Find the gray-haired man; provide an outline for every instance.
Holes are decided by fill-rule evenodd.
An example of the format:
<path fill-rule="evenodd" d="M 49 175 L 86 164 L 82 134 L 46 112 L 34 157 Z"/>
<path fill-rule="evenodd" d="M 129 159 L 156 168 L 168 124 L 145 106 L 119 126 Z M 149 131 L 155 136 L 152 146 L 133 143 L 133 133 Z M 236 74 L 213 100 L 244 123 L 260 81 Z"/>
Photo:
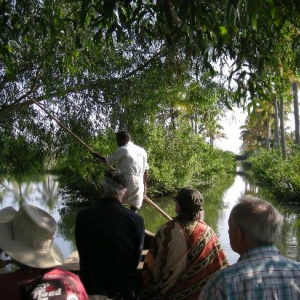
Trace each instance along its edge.
<path fill-rule="evenodd" d="M 107 171 L 107 172 L 101 183 L 103 187 L 103 194 L 95 206 L 86 209 L 79 212 L 76 219 L 75 236 L 80 259 L 80 277 L 89 295 L 101 295 L 116 299 L 122 298 L 126 300 L 134 297 L 136 282 L 136 270 L 141 257 L 144 237 L 144 223 L 142 217 L 126 208 L 121 203 L 127 190 L 127 184 L 125 176 L 120 171 Z"/>
<path fill-rule="evenodd" d="M 207 299 L 211 300 L 218 299 L 283 299 L 300 299 L 300 265 L 299 263 L 281 256 L 274 244 L 280 233 L 282 222 L 282 217 L 275 207 L 266 201 L 252 196 L 245 196 L 239 199 L 239 203 L 232 209 L 229 220 L 229 235 L 231 247 L 234 251 L 241 255 L 237 263 L 216 273 L 205 286 L 200 294 L 198 299 Z"/>

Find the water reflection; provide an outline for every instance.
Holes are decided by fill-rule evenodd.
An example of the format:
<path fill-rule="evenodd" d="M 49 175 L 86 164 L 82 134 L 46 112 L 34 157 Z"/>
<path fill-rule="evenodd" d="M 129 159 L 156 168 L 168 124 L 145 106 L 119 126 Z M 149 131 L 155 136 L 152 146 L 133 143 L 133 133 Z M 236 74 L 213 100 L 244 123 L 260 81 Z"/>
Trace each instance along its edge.
<path fill-rule="evenodd" d="M 11 205 L 15 204 L 19 204 L 21 205 L 26 202 L 27 198 L 28 200 L 31 193 L 32 195 L 32 185 L 31 183 L 16 181 L 7 182 L 6 180 L 2 182 L 1 187 L 1 195 L 0 199 L 3 203 L 3 199 L 9 197 L 12 199 Z"/>
<path fill-rule="evenodd" d="M 49 175 L 45 175 L 34 179 L 21 181 L 14 181 L 2 180 L 0 187 L 0 209 L 9 206 L 13 206 L 17 211 L 23 203 L 34 205 L 50 213 L 58 223 L 58 230 L 55 237 L 55 241 L 61 248 L 65 257 L 67 257 L 75 248 L 73 240 L 75 239 L 70 234 L 65 236 L 67 229 L 61 230 L 61 228 L 74 228 L 74 216 L 71 221 L 65 220 L 64 214 L 59 211 L 62 206 L 62 200 L 59 194 L 59 184 L 53 176 Z"/>
<path fill-rule="evenodd" d="M 211 206 L 209 202 L 210 198 L 207 199 L 205 208 L 206 210 L 206 218 L 205 220 L 215 231 L 218 234 L 220 242 L 224 249 L 228 259 L 231 264 L 236 262 L 239 256 L 239 255 L 231 250 L 228 234 L 228 219 L 232 208 L 235 204 L 237 200 L 240 196 L 244 194 L 245 188 L 245 183 L 242 176 L 238 175 L 234 177 L 234 181 L 222 194 L 222 200 L 220 201 L 221 205 L 218 209 L 218 219 L 216 220 L 209 217 L 214 214 L 215 207 Z"/>
<path fill-rule="evenodd" d="M 282 203 L 275 199 L 273 195 L 265 188 L 257 185 L 253 177 L 249 176 L 241 176 L 244 182 L 245 190 L 244 194 L 251 194 L 262 198 L 272 203 L 279 211 L 283 217 L 283 221 L 282 232 L 280 238 L 276 244 L 282 255 L 294 260 L 300 261 L 300 204 L 296 204 Z"/>
<path fill-rule="evenodd" d="M 280 205 L 278 208 L 284 217 L 284 220 L 280 239 L 278 243 L 278 247 L 283 255 L 295 260 L 300 261 L 300 205 L 299 204 L 295 205 Z"/>
<path fill-rule="evenodd" d="M 69 242 L 71 247 L 74 251 L 76 250 L 75 235 L 75 221 L 78 210 L 77 208 L 64 207 L 60 207 L 62 208 L 59 208 L 60 219 L 58 223 L 58 229 L 57 231 L 59 236 L 64 238 L 64 240 Z M 68 255 L 70 254 L 69 252 Z"/>
<path fill-rule="evenodd" d="M 58 200 L 59 189 L 59 185 L 58 182 L 53 179 L 53 177 L 49 176 L 45 176 L 42 181 L 42 182 L 37 185 L 37 190 L 39 194 L 41 203 L 47 203 L 47 206 L 51 212 L 53 211 L 54 207 Z"/>
<path fill-rule="evenodd" d="M 45 175 L 36 179 L 26 180 L 22 181 L 16 180 L 11 181 L 3 180 L 0 187 L 0 202 L 5 206 L 2 202 L 9 202 L 9 205 L 21 205 L 24 203 L 30 203 L 33 201 L 37 201 L 43 206 L 47 207 L 47 210 L 53 210 L 54 206 L 58 200 L 59 187 L 58 183 L 53 176 L 49 175 Z"/>

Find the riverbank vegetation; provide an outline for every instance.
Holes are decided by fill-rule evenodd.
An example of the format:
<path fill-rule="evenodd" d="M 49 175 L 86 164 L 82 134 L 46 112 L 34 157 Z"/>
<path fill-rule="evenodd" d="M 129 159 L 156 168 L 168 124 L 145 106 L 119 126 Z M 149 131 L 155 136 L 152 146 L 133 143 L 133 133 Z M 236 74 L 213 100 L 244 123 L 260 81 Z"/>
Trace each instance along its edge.
<path fill-rule="evenodd" d="M 233 176 L 235 168 L 234 154 L 216 149 L 209 145 L 201 135 L 195 134 L 190 126 L 183 126 L 181 122 L 180 127 L 172 131 L 167 131 L 163 126 L 153 126 L 150 131 L 147 126 L 142 136 L 137 132 L 131 131 L 133 140 L 146 149 L 149 157 L 149 164 L 150 166 L 148 184 L 148 194 L 152 196 L 160 196 L 175 193 L 181 187 L 197 187 L 201 189 L 205 187 L 209 187 L 217 185 L 224 177 Z M 92 200 L 98 197 L 100 193 L 100 182 L 104 173 L 107 168 L 101 163 L 95 160 L 86 151 L 75 143 L 73 148 L 69 149 L 68 153 L 60 158 L 54 169 L 55 173 L 59 176 L 59 180 L 66 194 L 72 195 L 76 199 L 87 199 Z M 96 137 L 92 142 L 93 146 L 96 150 L 106 156 L 116 150 L 117 146 L 114 140 L 114 136 L 113 131 L 109 130 Z"/>
<path fill-rule="evenodd" d="M 286 91 L 287 100 L 291 100 L 292 95 L 294 99 L 293 103 L 289 101 L 279 106 L 280 115 L 279 119 L 278 109 L 276 101 L 266 107 L 260 109 L 254 113 L 250 113 L 245 123 L 242 127 L 241 137 L 243 140 L 243 152 L 250 157 L 244 164 L 246 168 L 250 166 L 250 168 L 255 177 L 257 184 L 264 187 L 267 187 L 278 200 L 288 202 L 300 202 L 300 162 L 299 123 L 297 122 L 299 115 L 297 110 L 298 106 L 297 88 L 292 92 Z M 294 122 L 290 122 L 296 127 L 286 127 L 287 120 L 292 117 L 292 113 L 291 103 L 294 107 Z"/>
<path fill-rule="evenodd" d="M 257 183 L 262 186 L 267 187 L 278 200 L 288 202 L 299 202 L 300 196 L 300 153 L 296 151 L 285 159 L 280 154 L 277 150 L 272 150 L 268 151 L 262 150 L 250 158 L 251 168 L 255 176 Z"/>
<path fill-rule="evenodd" d="M 125 1 L 19 1 L 2 1 L 0 5 L 0 99 L 0 172 L 18 174 L 46 169 L 54 169 L 73 185 L 90 194 L 96 189 L 99 179 L 99 168 L 88 154 L 50 118 L 34 104 L 34 100 L 44 105 L 69 128 L 87 143 L 105 155 L 115 149 L 113 131 L 127 129 L 132 133 L 135 142 L 148 149 L 151 168 L 150 181 L 153 194 L 173 192 L 175 186 L 213 183 L 233 166 L 229 155 L 213 148 L 215 140 L 225 134 L 219 120 L 235 105 L 247 108 L 251 122 L 253 118 L 270 128 L 273 113 L 281 119 L 280 123 L 274 117 L 274 141 L 266 134 L 265 141 L 266 147 L 280 146 L 284 158 L 288 156 L 287 143 L 284 137 L 284 112 L 291 98 L 290 89 L 292 85 L 296 114 L 300 61 L 300 13 L 298 1 L 249 0 L 207 1 L 164 0 L 156 1 L 133 0 Z M 245 135 L 255 135 L 255 129 L 252 122 L 246 130 Z M 295 140 L 299 141 L 299 130 L 295 129 Z M 299 128 L 299 116 L 294 118 Z M 279 129 L 282 137 L 279 143 Z"/>
<path fill-rule="evenodd" d="M 275 97 L 273 102 L 265 106 L 261 106 L 255 111 L 250 111 L 245 123 L 241 128 L 241 137 L 243 141 L 242 149 L 244 154 L 248 155 L 249 159 L 244 163 L 246 167 L 250 167 L 255 177 L 257 184 L 264 187 L 267 187 L 278 200 L 288 202 L 295 202 L 299 203 L 300 199 L 300 157 L 299 128 L 298 93 L 296 84 L 293 84 L 293 89 L 287 90 L 285 92 L 286 101 L 278 105 Z M 288 120 L 292 127 L 286 127 Z M 290 122 L 292 118 L 294 122 Z"/>

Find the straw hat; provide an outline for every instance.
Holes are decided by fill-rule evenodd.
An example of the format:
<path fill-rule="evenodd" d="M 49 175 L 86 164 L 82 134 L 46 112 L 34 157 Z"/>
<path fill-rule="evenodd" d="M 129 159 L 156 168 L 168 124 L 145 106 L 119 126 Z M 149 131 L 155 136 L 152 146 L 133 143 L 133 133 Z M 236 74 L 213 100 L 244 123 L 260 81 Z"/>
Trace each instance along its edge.
<path fill-rule="evenodd" d="M 58 246 L 53 243 L 53 240 L 57 225 L 56 222 L 50 214 L 32 205 L 23 204 L 17 212 L 12 206 L 0 210 L 0 249 L 1 249 L 14 260 L 24 265 L 36 268 L 50 268 L 63 263 L 63 255 Z"/>

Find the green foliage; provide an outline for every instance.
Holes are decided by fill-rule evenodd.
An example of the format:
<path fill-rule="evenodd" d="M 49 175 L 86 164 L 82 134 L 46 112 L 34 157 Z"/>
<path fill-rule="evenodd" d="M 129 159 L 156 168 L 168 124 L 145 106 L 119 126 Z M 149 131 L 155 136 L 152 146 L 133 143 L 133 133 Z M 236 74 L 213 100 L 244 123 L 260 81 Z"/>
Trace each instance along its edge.
<path fill-rule="evenodd" d="M 0 129 L 4 139 L 10 139 L 15 148 L 6 148 L 5 160 L 12 156 L 15 149 L 19 151 L 17 139 L 28 140 L 28 147 L 39 145 L 39 154 L 45 152 L 49 155 L 55 153 L 61 164 L 73 174 L 75 169 L 66 157 L 73 154 L 76 168 L 82 168 L 80 180 L 94 182 L 96 178 L 88 178 L 94 171 L 80 165 L 81 159 L 89 165 L 89 160 L 44 114 L 33 105 L 32 98 L 41 101 L 47 100 L 48 104 L 58 117 L 82 137 L 94 136 L 96 132 L 104 128 L 121 129 L 126 128 L 130 130 L 137 142 L 152 151 L 149 138 L 158 139 L 158 148 L 162 151 L 170 150 L 170 159 L 175 161 L 176 152 L 184 139 L 179 133 L 186 130 L 181 128 L 181 116 L 193 122 L 193 132 L 212 139 L 219 135 L 218 119 L 224 111 L 224 105 L 231 107 L 234 101 L 243 104 L 248 95 L 252 98 L 251 106 L 254 112 L 258 102 L 263 103 L 266 94 L 272 95 L 285 89 L 290 78 L 297 75 L 300 60 L 299 7 L 297 0 L 264 1 L 260 0 L 196 1 L 175 0 L 145 1 L 141 0 L 117 1 L 52 1 L 1 1 L 0 9 Z M 201 167 L 207 160 L 218 161 L 218 155 L 199 140 L 191 139 L 201 149 L 202 157 L 197 157 L 192 146 L 185 146 L 179 158 L 190 166 L 196 166 L 193 176 L 166 162 L 159 166 L 153 165 L 153 177 L 160 190 L 171 191 L 175 184 L 200 184 L 210 181 L 219 168 L 212 163 L 210 171 Z M 231 65 L 230 76 L 226 79 L 221 69 L 218 82 L 212 78 L 218 74 L 214 68 L 220 61 L 222 65 Z M 156 123 L 167 128 L 167 133 L 156 136 L 151 124 Z M 164 178 L 165 185 L 160 186 L 159 169 L 170 173 L 174 178 Z M 103 152 L 111 152 L 114 147 L 108 143 Z M 229 86 L 232 80 L 236 82 L 233 88 Z M 169 146 L 163 140 L 167 136 Z M 175 178 L 184 178 L 176 183 Z M 17 165 L 23 165 L 14 158 Z"/>
<path fill-rule="evenodd" d="M 28 106 L 33 95 L 40 99 L 58 98 L 72 92 L 77 93 L 92 89 L 96 91 L 106 82 L 114 83 L 125 74 L 118 66 L 126 62 L 131 74 L 136 61 L 145 63 L 136 68 L 142 71 L 154 63 L 162 51 L 183 53 L 180 60 L 188 62 L 201 57 L 201 67 L 215 74 L 213 64 L 221 58 L 235 61 L 230 78 L 236 81 L 238 89 L 235 100 L 239 102 L 250 93 L 252 98 L 259 96 L 272 88 L 270 77 L 274 83 L 295 73 L 299 67 L 299 4 L 297 0 L 264 1 L 260 0 L 196 1 L 174 0 L 146 1 L 140 0 L 100 1 L 96 0 L 86 1 L 39 1 L 35 0 L 29 1 L 21 0 L 16 2 L 3 0 L 0 5 L 0 31 L 1 89 L 11 80 L 19 82 L 10 86 L 10 92 L 13 90 L 17 97 L 6 100 L 0 110 L 7 111 L 20 105 Z M 114 64 L 115 68 L 112 72 L 108 70 L 106 57 L 111 53 L 115 56 L 114 60 L 119 59 L 119 64 Z M 129 51 L 123 57 L 124 44 Z"/>
<path fill-rule="evenodd" d="M 29 140 L 20 135 L 13 138 L 9 138 L 3 135 L 0 135 L 0 158 L 1 162 L 0 169 L 0 173 L 13 178 L 18 179 L 34 174 L 43 172 L 43 168 L 46 158 L 46 154 L 42 143 L 35 141 Z"/>
<path fill-rule="evenodd" d="M 252 165 L 252 169 L 255 176 L 259 185 L 267 185 L 275 197 L 282 201 L 293 202 L 299 202 L 300 196 L 300 155 L 298 151 L 291 155 L 285 160 L 282 157 L 278 151 L 264 151 L 262 149 L 259 153 L 249 159 Z"/>
<path fill-rule="evenodd" d="M 158 127 L 152 129 L 149 138 L 148 149 L 149 159 L 151 167 L 150 172 L 150 181 L 151 191 L 162 194 L 175 192 L 180 187 L 188 186 L 195 187 L 211 186 L 227 173 L 232 172 L 234 167 L 233 156 L 227 153 L 214 149 L 209 145 L 198 135 L 194 134 L 189 127 L 182 126 L 174 132 L 166 132 L 164 128 Z"/>
<path fill-rule="evenodd" d="M 65 197 L 69 197 L 77 203 L 84 200 L 93 201 L 100 195 L 101 191 L 100 186 L 100 182 L 107 168 L 104 164 L 93 158 L 88 151 L 75 141 L 69 141 L 69 142 L 63 153 L 59 156 L 52 170 L 58 177 L 60 183 L 61 191 Z M 111 130 L 106 130 L 105 132 L 100 134 L 96 139 L 89 141 L 91 147 L 103 155 L 107 155 L 113 151 L 117 147 L 114 134 Z"/>
<path fill-rule="evenodd" d="M 228 176 L 228 173 L 233 173 L 235 164 L 232 154 L 214 149 L 210 146 L 198 135 L 194 134 L 189 126 L 182 125 L 177 130 L 169 131 L 160 126 L 154 126 L 143 133 L 131 131 L 133 140 L 148 151 L 150 169 L 149 173 L 148 190 L 149 194 L 154 195 L 158 195 L 174 193 L 178 188 L 183 186 L 198 187 L 211 186 L 217 184 L 221 178 Z M 100 192 L 100 181 L 106 169 L 104 165 L 99 162 L 94 160 L 85 150 L 76 145 L 68 149 L 67 155 L 63 156 L 54 169 L 59 175 L 59 181 L 63 184 L 65 191 L 81 198 L 86 198 L 90 200 L 96 199 Z M 107 155 L 113 152 L 117 148 L 112 131 L 108 130 L 99 135 L 95 140 L 91 141 L 93 148 L 103 155 Z"/>
<path fill-rule="evenodd" d="M 61 191 L 65 198 L 70 198 L 75 200 L 73 201 L 78 203 L 87 199 L 89 199 L 89 201 L 93 201 L 100 193 L 100 180 L 104 173 L 104 168 L 96 161 L 88 155 L 84 149 L 70 149 L 67 154 L 64 158 L 60 158 L 58 162 L 52 170 L 58 177 L 60 183 Z"/>
<path fill-rule="evenodd" d="M 187 75 L 187 64 L 192 74 L 194 66 L 198 71 L 209 70 L 212 77 L 217 74 L 212 64 L 229 59 L 234 62 L 229 80 L 235 80 L 238 91 L 231 94 L 239 104 L 248 95 L 261 98 L 274 88 L 274 82 L 278 85 L 299 70 L 299 6 L 297 0 L 283 1 L 244 0 L 212 1 L 192 1 L 178 0 L 144 1 L 140 0 L 118 1 L 35 1 L 2 1 L 0 5 L 0 116 L 31 105 L 32 96 L 39 101 L 52 99 L 52 105 L 58 105 L 61 114 L 65 117 L 71 117 L 72 111 L 77 111 L 77 106 L 86 107 L 79 112 L 89 119 L 91 110 L 95 110 L 99 116 L 113 108 L 116 112 L 120 111 L 119 105 L 127 101 L 132 91 L 143 78 L 149 78 L 148 69 L 154 75 L 154 68 L 159 79 L 163 72 L 169 72 L 167 78 L 181 80 Z M 157 82 L 151 87 L 157 91 L 166 88 Z"/>

